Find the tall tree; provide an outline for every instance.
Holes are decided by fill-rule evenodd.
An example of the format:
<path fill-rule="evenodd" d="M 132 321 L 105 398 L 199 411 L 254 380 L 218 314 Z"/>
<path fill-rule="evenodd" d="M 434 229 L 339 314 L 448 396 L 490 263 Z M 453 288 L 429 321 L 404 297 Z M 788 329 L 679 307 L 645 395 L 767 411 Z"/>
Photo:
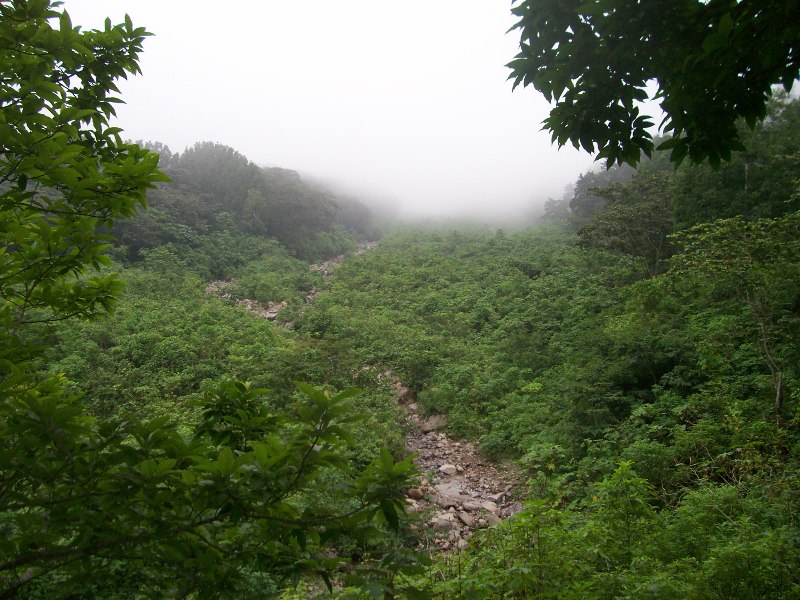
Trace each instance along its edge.
<path fill-rule="evenodd" d="M 727 301 L 730 317 L 718 320 L 728 328 L 747 341 L 742 346 L 760 357 L 762 370 L 769 371 L 775 419 L 778 425 L 782 425 L 787 399 L 794 399 L 790 391 L 796 384 L 797 346 L 796 342 L 800 328 L 800 293 L 798 259 L 800 255 L 800 212 L 795 212 L 780 218 L 749 220 L 737 217 L 697 225 L 678 234 L 675 240 L 683 251 L 674 258 L 673 272 L 695 280 L 705 287 L 699 295 L 703 298 L 714 297 L 720 305 Z"/>
<path fill-rule="evenodd" d="M 739 129 L 747 150 L 733 153 L 730 161 L 715 170 L 707 165 L 688 165 L 675 173 L 675 217 L 680 227 L 738 215 L 750 218 L 779 217 L 800 209 L 800 198 L 796 193 L 800 172 L 800 101 L 777 98 L 769 102 L 767 119 L 750 131 L 741 123 Z"/>
<path fill-rule="evenodd" d="M 581 245 L 609 250 L 642 258 L 648 276 L 652 276 L 663 270 L 663 263 L 671 255 L 671 246 L 667 237 L 672 232 L 674 225 L 669 187 L 669 175 L 657 172 L 639 172 L 630 183 L 609 185 L 594 192 L 605 202 L 605 206 L 596 212 L 588 222 L 577 230 Z"/>
<path fill-rule="evenodd" d="M 109 118 L 114 115 L 116 80 L 139 71 L 137 62 L 146 30 L 134 27 L 129 19 L 113 28 L 107 19 L 104 30 L 83 32 L 72 26 L 68 13 L 54 11 L 47 1 L 0 2 L 0 72 L 3 78 L 0 87 L 0 138 L 3 150 L 0 159 L 0 320 L 3 342 L 0 358 L 18 361 L 25 324 L 78 316 L 93 317 L 111 308 L 119 283 L 115 275 L 99 274 L 99 269 L 107 260 L 102 252 L 110 239 L 100 232 L 116 219 L 133 215 L 137 207 L 145 204 L 145 189 L 166 178 L 157 170 L 158 155 L 121 141 L 118 128 L 109 127 Z"/>
<path fill-rule="evenodd" d="M 569 207 L 572 212 L 573 223 L 578 226 L 586 224 L 597 211 L 602 209 L 606 201 L 598 192 L 598 190 L 611 185 L 624 183 L 630 180 L 635 170 L 625 164 L 605 170 L 597 171 L 590 171 L 579 176 L 569 203 Z"/>

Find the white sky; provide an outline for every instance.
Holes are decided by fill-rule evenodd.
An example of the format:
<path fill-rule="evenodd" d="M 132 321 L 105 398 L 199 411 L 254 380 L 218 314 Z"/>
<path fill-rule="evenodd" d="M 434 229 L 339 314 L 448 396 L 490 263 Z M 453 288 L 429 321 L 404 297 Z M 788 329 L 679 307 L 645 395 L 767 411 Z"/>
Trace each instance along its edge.
<path fill-rule="evenodd" d="M 516 55 L 517 34 L 504 32 L 513 24 L 509 0 L 227 0 L 67 0 L 64 4 L 74 23 L 86 29 L 102 27 L 106 15 L 116 23 L 129 13 L 134 23 L 156 34 L 147 40 L 141 62 L 143 74 L 120 85 L 125 104 L 117 110 L 126 138 L 163 141 L 175 152 L 206 139 L 231 146 L 258 164 L 291 168 L 335 183 L 357 194 L 395 199 L 407 214 L 464 214 L 479 210 L 505 211 L 562 194 L 563 188 L 593 164 L 590 156 L 567 147 L 558 151 L 540 128 L 549 105 L 531 89 L 512 92 L 505 65 Z"/>

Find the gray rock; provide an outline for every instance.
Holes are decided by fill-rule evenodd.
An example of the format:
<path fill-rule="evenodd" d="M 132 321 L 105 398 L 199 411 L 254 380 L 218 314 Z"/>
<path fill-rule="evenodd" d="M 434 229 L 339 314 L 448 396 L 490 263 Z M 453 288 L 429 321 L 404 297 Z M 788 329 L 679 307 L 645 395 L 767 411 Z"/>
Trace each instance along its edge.
<path fill-rule="evenodd" d="M 407 404 L 416 401 L 416 396 L 414 392 L 409 388 L 401 385 L 397 389 L 397 400 L 402 404 Z"/>
<path fill-rule="evenodd" d="M 440 529 L 444 529 L 448 530 L 453 527 L 456 519 L 455 515 L 452 513 L 444 512 L 436 515 L 433 520 L 433 526 Z"/>
<path fill-rule="evenodd" d="M 486 513 L 483 518 L 489 526 L 493 526 L 498 524 L 502 522 L 502 519 L 496 515 L 491 513 Z"/>
<path fill-rule="evenodd" d="M 407 491 L 406 495 L 410 498 L 418 500 L 424 498 L 424 492 L 419 488 L 411 488 Z"/>
<path fill-rule="evenodd" d="M 438 470 L 442 473 L 451 476 L 456 475 L 458 471 L 456 466 L 451 464 L 447 464 L 440 466 Z"/>
<path fill-rule="evenodd" d="M 465 526 L 472 528 L 475 524 L 475 518 L 468 513 L 464 512 L 460 512 L 456 514 L 458 518 Z"/>
<path fill-rule="evenodd" d="M 449 496 L 457 499 L 461 499 L 461 489 L 458 483 L 452 481 L 437 484 L 435 488 L 438 494 L 445 496 Z"/>
<path fill-rule="evenodd" d="M 458 505 L 459 499 L 451 496 L 438 495 L 433 498 L 434 503 L 444 508 L 453 507 Z"/>
<path fill-rule="evenodd" d="M 448 530 L 452 527 L 452 523 L 448 520 L 443 518 L 436 518 L 433 524 L 434 528 Z"/>
<path fill-rule="evenodd" d="M 447 421 L 445 415 L 434 415 L 423 421 L 420 425 L 420 430 L 424 433 L 428 433 L 442 428 L 446 426 Z"/>

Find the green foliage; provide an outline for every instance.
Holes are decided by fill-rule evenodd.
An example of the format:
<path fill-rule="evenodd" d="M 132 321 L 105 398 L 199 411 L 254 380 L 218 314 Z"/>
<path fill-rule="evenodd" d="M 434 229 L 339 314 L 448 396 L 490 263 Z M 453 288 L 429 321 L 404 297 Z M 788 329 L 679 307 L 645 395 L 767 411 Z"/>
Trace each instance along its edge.
<path fill-rule="evenodd" d="M 234 149 L 217 143 L 209 142 L 199 142 L 187 149 L 173 161 L 172 171 L 175 184 L 179 188 L 188 188 L 206 195 L 226 210 L 238 215 L 243 211 L 244 205 L 251 197 L 258 196 L 264 178 L 260 168 Z M 250 213 L 249 218 L 258 217 Z"/>
<path fill-rule="evenodd" d="M 675 260 L 675 270 L 699 281 L 699 287 L 714 295 L 722 309 L 714 321 L 715 336 L 704 360 L 725 372 L 727 367 L 713 356 L 721 351 L 734 354 L 739 365 L 746 365 L 755 372 L 768 370 L 773 388 L 775 418 L 780 426 L 786 409 L 784 399 L 793 397 L 791 391 L 796 384 L 797 339 L 800 332 L 800 316 L 796 313 L 800 296 L 798 254 L 800 250 L 800 213 L 794 213 L 782 218 L 747 221 L 739 217 L 697 226 L 686 231 L 678 239 L 684 250 Z M 798 407 L 788 407 L 789 413 Z"/>
<path fill-rule="evenodd" d="M 625 573 L 632 568 L 634 559 L 642 557 L 647 534 L 652 530 L 655 514 L 649 503 L 650 490 L 646 482 L 637 476 L 628 463 L 622 463 L 612 474 L 599 484 L 591 509 L 585 515 L 550 505 L 545 499 L 527 502 L 522 512 L 495 529 L 479 533 L 464 554 L 458 557 L 460 573 L 452 573 L 452 559 L 448 558 L 438 565 L 438 569 L 451 571 L 440 575 L 434 570 L 431 574 L 430 590 L 446 597 L 509 598 L 602 598 L 619 597 Z"/>
<path fill-rule="evenodd" d="M 503 597 L 518 598 L 581 597 L 581 575 L 587 571 L 585 557 L 579 546 L 580 540 L 573 533 L 568 514 L 548 506 L 542 501 L 530 501 L 516 519 L 493 529 L 478 532 L 465 553 L 440 560 L 429 573 L 429 580 L 422 585 L 435 597 L 456 598 L 494 598 Z"/>
<path fill-rule="evenodd" d="M 592 170 L 579 176 L 575 183 L 574 190 L 570 198 L 569 205 L 571 212 L 571 218 L 576 226 L 585 225 L 597 211 L 605 205 L 605 199 L 597 193 L 598 190 L 616 184 L 625 184 L 630 180 L 635 172 L 627 163 L 596 171 Z"/>
<path fill-rule="evenodd" d="M 261 389 L 227 378 L 208 386 L 193 418 L 96 418 L 85 411 L 93 402 L 69 393 L 66 377 L 40 373 L 50 367 L 42 354 L 55 333 L 75 344 L 81 332 L 55 328 L 55 323 L 99 316 L 115 306 L 121 287 L 116 271 L 105 269 L 108 227 L 144 203 L 145 189 L 166 178 L 157 170 L 158 155 L 120 141 L 117 129 L 108 127 L 116 79 L 137 71 L 138 54 L 145 32 L 130 23 L 83 33 L 48 1 L 0 2 L 3 139 L 0 268 L 0 589 L 2 597 L 128 597 L 138 595 L 259 597 L 306 573 L 318 575 L 331 587 L 330 574 L 346 562 L 344 551 L 357 546 L 385 558 L 382 565 L 353 579 L 387 587 L 406 564 L 381 548 L 388 531 L 397 529 L 404 509 L 404 493 L 414 469 L 410 459 L 397 463 L 386 450 L 364 468 L 352 469 L 346 427 L 352 423 L 354 389 L 335 394 L 303 384 L 289 415 L 273 413 L 269 406 L 289 400 L 267 402 Z M 114 330 L 92 329 L 84 350 L 64 357 L 73 369 L 103 376 L 104 353 L 150 371 L 156 378 L 172 379 L 179 391 L 195 384 L 203 343 L 188 339 L 186 314 L 166 324 L 162 313 L 160 327 L 143 328 L 141 321 L 117 341 Z M 172 301 L 175 312 L 187 309 L 178 302 L 188 295 L 198 305 L 199 281 L 185 272 L 186 262 L 168 248 L 159 246 L 146 255 L 147 266 L 159 276 L 140 275 L 134 286 L 147 291 L 132 302 Z M 114 372 L 114 388 L 126 380 L 124 373 Z M 215 368 L 220 362 L 212 349 L 206 357 Z M 192 231 L 176 226 L 175 230 L 191 241 Z M 206 319 L 225 305 L 215 300 Z"/>
<path fill-rule="evenodd" d="M 150 210 L 141 212 L 134 218 L 116 225 L 114 233 L 128 258 L 137 260 L 145 250 L 166 244 L 189 258 L 190 267 L 205 276 L 218 278 L 231 276 L 233 270 L 258 257 L 266 246 L 269 251 L 279 243 L 294 256 L 306 260 L 325 258 L 344 253 L 354 247 L 353 235 L 363 236 L 371 232 L 371 218 L 367 209 L 355 199 L 343 199 L 341 209 L 336 196 L 302 181 L 296 172 L 278 168 L 260 168 L 232 148 L 211 142 L 197 143 L 178 156 L 161 147 L 161 152 L 168 157 L 167 172 L 173 181 L 149 193 Z"/>
<path fill-rule="evenodd" d="M 366 239 L 376 239 L 378 236 L 376 227 L 373 222 L 373 218 L 370 209 L 355 198 L 347 197 L 337 197 L 336 202 L 339 208 L 337 223 L 347 230 L 354 232 Z"/>
<path fill-rule="evenodd" d="M 44 361 L 48 373 L 65 375 L 73 392 L 81 395 L 92 414 L 107 417 L 135 414 L 141 418 L 182 415 L 181 420 L 191 422 L 194 411 L 192 404 L 206 381 L 217 380 L 225 374 L 249 380 L 270 388 L 278 395 L 288 397 L 296 379 L 314 379 L 305 365 L 310 358 L 288 332 L 279 332 L 270 324 L 205 293 L 203 282 L 173 266 L 173 271 L 162 265 L 152 265 L 148 270 L 129 269 L 123 272 L 128 285 L 112 318 L 96 322 L 68 321 L 50 329 Z"/>
<path fill-rule="evenodd" d="M 313 288 L 322 286 L 322 276 L 317 272 L 309 270 L 307 264 L 284 253 L 277 252 L 263 256 L 258 260 L 250 263 L 236 273 L 236 288 L 238 293 L 247 298 L 253 299 L 263 303 L 295 300 L 299 302 L 303 301 L 301 295 L 308 292 Z"/>
<path fill-rule="evenodd" d="M 614 472 L 597 486 L 595 517 L 597 522 L 591 538 L 600 570 L 611 570 L 618 567 L 631 567 L 634 556 L 641 554 L 638 547 L 652 526 L 654 516 L 654 512 L 649 503 L 653 493 L 647 482 L 636 474 L 629 462 L 622 462 Z"/>
<path fill-rule="evenodd" d="M 666 174 L 642 172 L 636 175 L 630 183 L 623 185 L 614 185 L 599 189 L 595 193 L 604 200 L 605 207 L 596 213 L 590 222 L 578 229 L 578 237 L 583 245 L 622 253 L 642 258 L 647 275 L 654 275 L 663 269 L 664 263 L 672 252 L 667 237 L 673 230 L 674 220 L 668 188 L 669 178 Z"/>
<path fill-rule="evenodd" d="M 342 361 L 349 356 L 355 369 L 359 363 L 391 366 L 410 386 L 421 390 L 420 399 L 427 409 L 450 412 L 452 426 L 464 432 L 484 431 L 485 438 L 498 453 L 515 451 L 522 436 L 530 440 L 529 426 L 534 412 L 562 415 L 562 409 L 553 413 L 545 404 L 536 410 L 531 402 L 531 394 L 520 391 L 537 375 L 567 359 L 571 366 L 584 363 L 587 350 L 582 338 L 598 327 L 597 322 L 581 322 L 586 315 L 601 312 L 619 301 L 619 289 L 610 281 L 633 277 L 630 268 L 618 262 L 614 275 L 593 276 L 591 266 L 583 262 L 581 251 L 568 245 L 563 234 L 554 230 L 549 236 L 539 232 L 498 236 L 491 234 L 440 233 L 399 235 L 384 239 L 379 248 L 343 266 L 334 276 L 332 288 L 308 308 L 300 322 L 301 332 L 320 337 L 320 348 Z M 592 397 L 584 392 L 584 399 L 572 409 L 581 421 L 560 427 L 559 432 L 581 441 L 583 427 L 592 427 L 612 417 L 619 401 L 610 398 L 611 406 L 591 407 Z M 543 395 L 558 404 L 559 390 L 581 388 L 580 377 L 564 369 L 565 379 Z M 616 262 L 612 257 L 597 255 L 597 260 L 610 265 Z M 598 372 L 588 366 L 581 371 L 589 378 Z M 518 423 L 518 435 L 506 429 Z"/>
<path fill-rule="evenodd" d="M 769 119 L 742 137 L 751 144 L 717 173 L 698 166 L 668 174 L 657 159 L 636 175 L 624 169 L 585 176 L 574 191 L 571 222 L 524 232 L 398 232 L 324 280 L 302 261 L 351 249 L 354 239 L 340 224 L 369 235 L 365 211 L 303 182 L 293 171 L 259 168 L 230 148 L 205 142 L 178 156 L 154 144 L 174 181 L 150 191 L 151 211 L 120 225 L 144 200 L 144 190 L 162 180 L 155 154 L 121 142 L 108 124 L 115 78 L 135 71 L 143 31 L 126 24 L 82 33 L 46 2 L 0 3 L 4 92 L 2 122 L 9 139 L 0 168 L 0 299 L 0 595 L 34 597 L 275 597 L 305 576 L 309 595 L 340 584 L 342 597 L 728 598 L 797 597 L 800 399 L 797 366 L 800 362 L 800 215 L 797 211 L 797 102 L 773 102 Z M 401 533 L 406 489 L 415 473 L 406 453 L 386 368 L 412 387 L 423 410 L 447 413 L 450 432 L 477 438 L 490 454 L 515 459 L 530 477 L 529 499 L 519 515 L 474 536 L 465 553 L 438 557 L 430 570 Z M 572 58 L 576 42 L 591 54 L 604 39 L 612 76 L 634 60 L 623 51 L 630 39 L 591 37 L 595 27 L 619 28 L 619 1 L 597 0 L 574 9 L 543 1 L 519 4 L 522 30 L 538 44 L 567 37 L 543 54 Z M 757 19 L 771 21 L 781 5 L 773 3 L 756 19 L 749 4 L 719 2 L 671 6 L 668 17 L 699 17 L 667 40 L 701 29 L 702 61 L 718 54 L 721 28 L 734 48 Z M 610 98 L 588 117 L 600 128 L 607 158 L 635 162 L 651 142 L 639 132 L 644 120 L 613 124 L 630 116 L 641 85 L 625 80 L 622 105 Z M 679 133 L 673 156 L 714 160 L 735 146 L 723 121 L 717 138 L 700 141 L 689 114 L 668 124 Z M 546 82 L 562 65 L 533 81 L 557 98 L 587 101 L 590 83 L 608 95 L 608 65 L 582 79 Z M 243 295 L 264 302 L 287 301 L 297 330 L 282 329 L 233 305 Z M 204 279 L 228 278 L 224 298 L 206 293 Z M 106 253 L 141 262 L 124 270 L 109 267 Z M 557 9 L 558 27 L 533 31 L 534 25 Z M 651 9 L 636 6 L 634 22 L 651 27 Z M 578 133 L 578 144 L 595 146 L 595 126 Z M 326 292 L 306 306 L 302 296 L 324 287 Z M 774 62 L 776 45 L 767 46 L 765 68 Z M 109 249 L 111 226 L 123 244 Z M 676 99 L 661 80 L 665 104 Z"/>
<path fill-rule="evenodd" d="M 353 417 L 341 407 L 353 390 L 334 395 L 303 385 L 306 398 L 296 404 L 291 418 L 271 413 L 261 398 L 264 392 L 233 380 L 210 387 L 202 405 L 202 416 L 191 440 L 184 439 L 167 420 L 103 422 L 86 417 L 75 400 L 65 397 L 58 379 L 50 379 L 35 388 L 8 394 L 3 402 L 5 418 L 2 427 L 3 535 L 0 580 L 4 594 L 33 585 L 50 597 L 62 597 L 96 582 L 113 589 L 119 582 L 116 566 L 124 560 L 126 570 L 143 574 L 138 590 L 157 589 L 168 595 L 184 595 L 193 591 L 227 590 L 233 593 L 251 569 L 284 581 L 298 573 L 328 573 L 344 559 L 330 556 L 329 548 L 348 538 L 364 544 L 380 533 L 372 524 L 377 516 L 394 529 L 403 510 L 403 492 L 413 469 L 410 461 L 395 464 L 387 453 L 360 473 L 351 473 L 342 450 L 348 438 L 344 427 Z M 334 481 L 337 501 L 323 505 L 309 501 L 308 492 L 324 493 L 325 481 Z M 340 477 L 320 476 L 334 470 Z"/>
<path fill-rule="evenodd" d="M 737 215 L 748 218 L 777 217 L 800 210 L 800 198 L 795 194 L 800 176 L 800 142 L 796 133 L 800 127 L 800 102 L 777 96 L 768 105 L 767 119 L 752 129 L 740 122 L 738 128 L 746 150 L 733 153 L 730 161 L 715 170 L 706 165 L 687 165 L 676 172 L 674 179 L 674 206 L 676 221 L 683 226 L 693 225 L 719 218 L 729 218 Z"/>
<path fill-rule="evenodd" d="M 102 253 L 110 240 L 98 230 L 111 225 L 116 218 L 131 216 L 145 200 L 145 189 L 166 178 L 157 170 L 157 155 L 120 141 L 118 128 L 108 127 L 108 119 L 114 115 L 114 80 L 138 72 L 137 60 L 146 31 L 132 26 L 129 20 L 116 26 L 106 23 L 105 30 L 82 32 L 72 25 L 67 14 L 54 11 L 47 2 L 2 2 L 0 8 L 2 16 L 0 66 L 5 82 L 0 91 L 0 137 L 3 147 L 0 168 L 0 256 L 1 285 L 0 324 L 3 338 L 0 359 L 18 361 L 25 342 L 20 331 L 27 324 L 79 316 L 92 317 L 109 311 L 121 286 L 115 277 L 97 274 L 107 260 Z"/>
<path fill-rule="evenodd" d="M 527 502 L 520 513 L 494 529 L 476 533 L 465 553 L 443 557 L 427 572 L 427 577 L 414 579 L 415 584 L 437 598 L 684 598 L 689 599 L 728 598 L 795 597 L 799 583 L 794 565 L 800 553 L 794 534 L 784 527 L 770 528 L 760 511 L 771 505 L 756 493 L 745 494 L 734 486 L 710 486 L 686 493 L 674 511 L 657 514 L 651 504 L 654 490 L 625 462 L 595 487 L 596 494 L 584 511 L 559 506 L 543 489 L 546 499 Z"/>
<path fill-rule="evenodd" d="M 655 96 L 666 116 L 662 129 L 673 136 L 658 147 L 671 150 L 671 160 L 678 164 L 688 156 L 692 162 L 708 161 L 713 167 L 731 158 L 731 152 L 743 148 L 735 123 L 742 117 L 751 128 L 767 114 L 766 104 L 776 83 L 788 90 L 799 75 L 798 34 L 794 24 L 800 16 L 796 3 L 779 0 L 756 4 L 726 0 L 699 1 L 691 0 L 647 4 L 626 0 L 595 0 L 567 5 L 554 0 L 518 0 L 513 8 L 521 40 L 519 53 L 509 65 L 514 85 L 531 85 L 555 105 L 544 124 L 560 147 L 569 142 L 606 160 L 608 166 L 624 162 L 636 166 L 642 154 L 650 156 L 654 148 L 650 117 L 641 113 L 640 103 L 652 97 L 647 85 L 654 80 L 658 86 Z"/>
<path fill-rule="evenodd" d="M 797 555 L 798 446 L 796 428 L 798 413 L 795 367 L 798 362 L 797 215 L 751 221 L 740 218 L 717 221 L 689 229 L 669 239 L 678 255 L 652 263 L 656 272 L 645 279 L 636 239 L 623 237 L 649 228 L 632 207 L 655 205 L 669 224 L 669 202 L 675 189 L 660 172 L 637 175 L 632 183 L 609 190 L 609 209 L 595 214 L 594 244 L 577 245 L 578 239 L 553 229 L 512 234 L 420 232 L 388 235 L 378 249 L 345 264 L 335 275 L 331 289 L 307 309 L 300 332 L 317 338 L 319 352 L 342 364 L 372 363 L 377 371 L 388 366 L 416 388 L 423 408 L 447 414 L 450 431 L 477 437 L 491 454 L 517 457 L 536 483 L 532 491 L 546 502 L 476 538 L 465 554 L 444 559 L 413 585 L 444 597 L 763 597 L 772 588 L 778 597 L 794 597 L 799 581 L 785 557 Z M 668 226 L 654 229 L 664 244 Z M 620 230 L 620 244 L 610 234 Z"/>

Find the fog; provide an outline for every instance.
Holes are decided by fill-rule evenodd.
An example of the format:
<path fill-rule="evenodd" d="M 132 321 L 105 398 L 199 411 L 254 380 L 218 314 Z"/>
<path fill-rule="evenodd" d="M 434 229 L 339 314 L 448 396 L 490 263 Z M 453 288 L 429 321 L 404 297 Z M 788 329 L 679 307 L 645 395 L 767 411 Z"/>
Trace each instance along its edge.
<path fill-rule="evenodd" d="M 101 27 L 106 16 L 120 23 L 127 11 L 136 26 L 143 26 L 156 35 L 146 40 L 141 62 L 143 74 L 122 82 L 118 122 L 127 138 L 160 141 L 176 151 L 206 139 L 229 145 L 260 165 L 291 168 L 360 198 L 396 202 L 399 214 L 413 217 L 510 213 L 561 195 L 565 186 L 593 164 L 590 155 L 567 148 L 558 151 L 541 127 L 549 105 L 532 90 L 512 90 L 505 64 L 516 55 L 517 34 L 506 32 L 513 23 L 509 2 L 493 0 L 408 0 L 404 2 L 368 0 L 244 0 L 222 3 L 205 0 L 67 0 L 64 4 L 74 23 L 86 29 Z"/>

